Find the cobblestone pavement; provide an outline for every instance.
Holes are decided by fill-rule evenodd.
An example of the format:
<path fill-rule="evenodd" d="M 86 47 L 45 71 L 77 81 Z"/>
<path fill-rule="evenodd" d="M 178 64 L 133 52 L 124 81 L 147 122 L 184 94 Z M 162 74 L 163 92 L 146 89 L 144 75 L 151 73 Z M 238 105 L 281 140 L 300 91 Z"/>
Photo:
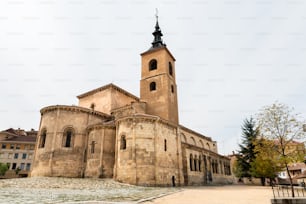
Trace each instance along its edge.
<path fill-rule="evenodd" d="M 87 179 L 65 178 L 35 177 L 32 178 L 4 179 L 0 180 L 0 203 L 43 203 L 88 203 L 92 204 L 101 203 L 136 203 L 141 200 L 152 197 L 157 197 L 161 195 L 169 194 L 181 190 L 178 188 L 162 188 L 142 187 L 119 183 L 114 181 L 111 179 Z"/>

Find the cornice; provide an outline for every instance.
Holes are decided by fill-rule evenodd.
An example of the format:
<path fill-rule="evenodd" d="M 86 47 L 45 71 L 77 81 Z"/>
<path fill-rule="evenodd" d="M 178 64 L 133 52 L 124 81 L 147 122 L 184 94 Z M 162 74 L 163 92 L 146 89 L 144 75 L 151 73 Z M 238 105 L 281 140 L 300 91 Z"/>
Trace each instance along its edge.
<path fill-rule="evenodd" d="M 45 113 L 57 110 L 63 110 L 73 112 L 80 112 L 94 115 L 100 117 L 104 118 L 105 119 L 109 119 L 109 120 L 113 118 L 113 117 L 107 114 L 89 109 L 83 107 L 77 106 L 58 105 L 57 105 L 53 105 L 55 106 L 50 106 L 42 108 L 40 111 L 41 115 L 45 114 Z"/>
<path fill-rule="evenodd" d="M 123 117 L 117 120 L 116 121 L 116 122 L 120 122 L 126 120 L 141 120 L 146 121 L 159 122 L 163 124 L 165 124 L 169 126 L 171 126 L 171 127 L 176 129 L 178 126 L 171 122 L 163 119 L 158 116 L 154 115 L 144 114 L 135 113 L 137 114 L 134 114 L 129 116 Z"/>
<path fill-rule="evenodd" d="M 167 53 L 171 56 L 174 61 L 176 61 L 174 57 L 171 53 L 166 46 L 162 46 L 160 47 L 154 48 L 150 48 L 150 49 L 140 54 L 141 56 L 151 53 L 156 52 L 163 49 L 166 50 Z"/>
<path fill-rule="evenodd" d="M 114 108 L 110 111 L 113 112 L 122 111 L 130 109 L 133 109 L 134 108 L 133 104 L 146 104 L 148 103 L 144 101 L 140 101 L 141 100 L 134 102 L 134 101 L 129 104 L 116 108 Z"/>
<path fill-rule="evenodd" d="M 109 122 L 111 123 L 102 123 L 91 125 L 86 128 L 87 132 L 89 132 L 93 130 L 106 129 L 116 129 L 116 126 L 114 122 Z"/>
<path fill-rule="evenodd" d="M 200 147 L 198 146 L 183 142 L 180 142 L 187 147 L 196 149 L 198 151 L 204 151 L 210 154 L 209 155 L 209 156 L 213 156 L 225 159 L 230 160 L 230 158 L 226 156 L 218 154 L 218 153 L 212 151 L 205 148 Z"/>
<path fill-rule="evenodd" d="M 115 112 L 120 111 L 128 110 L 133 108 L 131 104 L 126 104 L 128 105 L 124 105 L 124 106 L 112 109 L 111 112 Z"/>
<path fill-rule="evenodd" d="M 188 128 L 181 125 L 179 125 L 180 129 L 184 130 L 185 131 L 198 136 L 204 138 L 209 141 L 214 142 L 211 138 L 212 137 L 208 137 L 203 135 Z"/>
<path fill-rule="evenodd" d="M 138 120 L 151 121 L 153 122 L 158 120 L 161 119 L 157 116 L 150 115 L 146 114 L 135 114 L 127 116 L 126 116 L 116 120 L 116 122 L 119 122 L 127 120 Z"/>

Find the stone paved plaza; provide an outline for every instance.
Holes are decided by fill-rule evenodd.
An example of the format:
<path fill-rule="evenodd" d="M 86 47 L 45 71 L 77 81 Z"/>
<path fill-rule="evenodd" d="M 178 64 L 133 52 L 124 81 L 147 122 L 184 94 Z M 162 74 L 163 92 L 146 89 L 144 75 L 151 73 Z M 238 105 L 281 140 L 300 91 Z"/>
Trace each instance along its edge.
<path fill-rule="evenodd" d="M 192 187 L 172 188 L 142 187 L 119 183 L 109 179 L 82 179 L 56 178 L 34 177 L 36 178 L 27 178 L 0 180 L 0 203 L 77 203 L 88 203 L 92 204 L 109 203 L 124 203 L 167 204 L 187 203 L 189 204 L 196 203 L 219 204 L 269 204 L 270 200 L 273 196 L 272 191 L 270 187 L 252 186 L 239 186 L 235 185 L 223 186 L 206 186 Z"/>
<path fill-rule="evenodd" d="M 43 203 L 108 203 L 115 202 L 132 203 L 146 198 L 153 197 L 174 192 L 180 190 L 177 188 L 162 188 L 142 187 L 119 183 L 109 179 L 82 179 L 39 177 L 35 177 L 32 178 L 4 179 L 0 180 L 0 203 Z"/>

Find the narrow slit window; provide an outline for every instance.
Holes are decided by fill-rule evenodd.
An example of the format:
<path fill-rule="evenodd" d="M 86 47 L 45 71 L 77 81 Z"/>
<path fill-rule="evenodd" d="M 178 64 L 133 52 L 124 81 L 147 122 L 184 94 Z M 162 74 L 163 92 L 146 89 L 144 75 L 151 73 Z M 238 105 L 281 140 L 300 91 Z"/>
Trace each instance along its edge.
<path fill-rule="evenodd" d="M 120 147 L 120 149 L 124 150 L 125 148 L 126 150 L 126 137 L 125 136 L 121 136 Z"/>
<path fill-rule="evenodd" d="M 46 137 L 46 130 L 43 130 L 41 135 L 40 138 L 39 148 L 44 148 L 45 147 Z"/>
<path fill-rule="evenodd" d="M 94 154 L 95 152 L 95 146 L 96 142 L 94 141 L 92 141 L 91 144 L 91 154 Z"/>
<path fill-rule="evenodd" d="M 172 76 L 173 75 L 173 71 L 172 64 L 173 63 L 169 62 L 169 74 Z"/>

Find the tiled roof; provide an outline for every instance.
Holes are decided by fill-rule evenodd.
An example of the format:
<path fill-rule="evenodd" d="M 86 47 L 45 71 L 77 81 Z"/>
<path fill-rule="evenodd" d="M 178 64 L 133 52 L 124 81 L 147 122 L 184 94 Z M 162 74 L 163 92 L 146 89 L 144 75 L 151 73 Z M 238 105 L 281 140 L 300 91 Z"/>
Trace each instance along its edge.
<path fill-rule="evenodd" d="M 35 143 L 36 141 L 36 137 L 30 136 L 12 136 L 14 137 L 6 138 L 3 140 L 1 141 L 10 142 L 31 142 Z"/>
<path fill-rule="evenodd" d="M 302 163 L 297 163 L 289 166 L 289 170 L 295 170 L 306 169 L 306 164 Z"/>
<path fill-rule="evenodd" d="M 3 139 L 0 141 L 7 142 L 26 142 L 35 143 L 36 141 L 37 131 L 33 130 L 29 131 L 25 131 L 21 129 L 16 129 L 10 128 L 6 130 L 0 132 L 2 134 L 0 135 L 5 135 Z M 30 134 L 27 134 L 28 133 Z M 28 135 L 30 136 L 27 136 Z"/>

